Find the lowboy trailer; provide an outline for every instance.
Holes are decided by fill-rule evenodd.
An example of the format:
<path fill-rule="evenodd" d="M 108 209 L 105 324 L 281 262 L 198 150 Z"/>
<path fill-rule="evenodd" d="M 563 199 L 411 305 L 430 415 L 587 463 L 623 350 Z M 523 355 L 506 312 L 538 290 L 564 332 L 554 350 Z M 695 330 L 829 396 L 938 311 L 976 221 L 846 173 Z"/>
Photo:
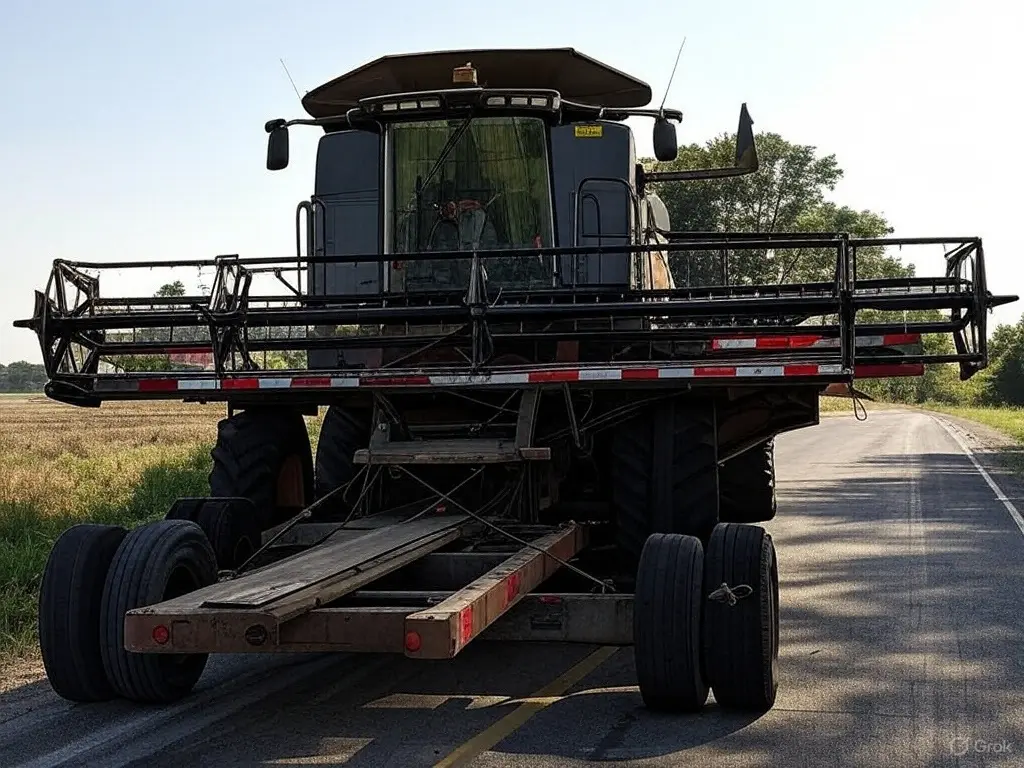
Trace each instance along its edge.
<path fill-rule="evenodd" d="M 922 375 L 927 364 L 957 363 L 965 380 L 987 365 L 986 313 L 1017 298 L 991 295 L 979 237 L 863 239 L 836 232 L 678 232 L 671 229 L 666 206 L 650 185 L 742 176 L 759 170 L 751 119 L 742 108 L 733 167 L 653 172 L 638 164 L 627 117 L 651 117 L 657 159 L 675 159 L 677 110 L 646 108 L 652 95 L 647 84 L 571 50 L 462 51 L 382 57 L 305 95 L 308 119 L 269 122 L 268 169 L 287 167 L 289 125 L 320 127 L 314 195 L 296 209 L 297 253 L 289 256 L 91 263 L 57 260 L 30 319 L 15 324 L 37 333 L 46 365 L 48 397 L 87 408 L 122 399 L 226 403 L 212 455 L 209 496 L 177 500 L 163 519 L 137 527 L 75 525 L 55 542 L 42 580 L 39 626 L 43 659 L 53 689 L 71 701 L 170 702 L 190 693 L 212 652 L 386 652 L 427 659 L 451 659 L 475 639 L 633 645 L 639 690 L 648 707 L 696 712 L 713 692 L 719 705 L 764 711 L 774 704 L 778 682 L 779 586 L 775 547 L 763 524 L 775 517 L 774 437 L 818 422 L 819 395 L 852 392 L 855 379 Z M 863 273 L 864 257 L 895 247 L 946 245 L 939 277 L 888 277 Z M 182 276 L 168 291 L 111 295 L 105 275 L 160 272 Z M 314 455 L 304 418 L 325 408 Z M 937 354 L 926 338 L 951 335 L 954 352 Z M 191 270 L 206 271 L 210 284 L 191 290 Z"/>

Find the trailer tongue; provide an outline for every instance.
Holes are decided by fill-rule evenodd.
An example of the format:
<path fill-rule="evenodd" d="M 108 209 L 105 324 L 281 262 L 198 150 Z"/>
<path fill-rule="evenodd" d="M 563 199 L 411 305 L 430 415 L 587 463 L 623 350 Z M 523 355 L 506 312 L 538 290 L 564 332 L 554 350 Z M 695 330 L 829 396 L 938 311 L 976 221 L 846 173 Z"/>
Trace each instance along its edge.
<path fill-rule="evenodd" d="M 648 85 L 569 49 L 432 53 L 380 59 L 306 94 L 307 119 L 268 122 L 268 169 L 286 168 L 290 125 L 321 128 L 313 197 L 297 206 L 294 256 L 95 263 L 58 259 L 29 319 L 15 323 L 38 336 L 52 399 L 92 408 L 113 400 L 172 399 L 227 404 L 211 456 L 210 497 L 179 499 L 163 520 L 133 529 L 76 525 L 55 542 L 43 577 L 39 637 L 53 689 L 70 700 L 168 702 L 189 694 L 212 652 L 331 651 L 389 652 L 424 659 L 451 659 L 475 639 L 633 644 L 639 691 L 650 708 L 697 712 L 713 689 L 720 706 L 764 711 L 773 705 L 778 684 L 779 594 L 775 547 L 763 524 L 776 517 L 774 438 L 818 423 L 820 395 L 852 393 L 856 379 L 923 375 L 927 365 L 955 364 L 965 380 L 988 364 L 986 314 L 1017 298 L 988 291 L 983 244 L 977 237 L 864 239 L 839 232 L 675 232 L 655 185 L 742 176 L 759 170 L 752 121 L 743 107 L 731 167 L 651 172 L 638 163 L 628 117 L 651 117 L 656 158 L 675 160 L 677 110 L 648 109 Z M 880 276 L 864 265 L 888 248 L 939 249 L 937 276 Z M 325 407 L 314 451 L 303 415 L 316 415 Z"/>

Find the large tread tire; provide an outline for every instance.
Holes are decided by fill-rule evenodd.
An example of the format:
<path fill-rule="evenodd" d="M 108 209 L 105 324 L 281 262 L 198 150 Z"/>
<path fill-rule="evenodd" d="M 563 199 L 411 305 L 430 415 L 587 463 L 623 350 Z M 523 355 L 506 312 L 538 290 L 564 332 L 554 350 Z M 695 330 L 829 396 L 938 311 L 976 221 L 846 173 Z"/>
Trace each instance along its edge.
<path fill-rule="evenodd" d="M 235 570 L 245 562 L 258 550 L 262 543 L 262 532 L 249 501 L 245 499 L 210 499 L 200 507 L 195 519 L 207 537 L 215 554 L 217 567 L 222 570 Z"/>
<path fill-rule="evenodd" d="M 764 713 L 774 705 L 778 686 L 777 672 L 779 644 L 779 590 L 776 554 L 771 536 L 760 526 L 725 523 L 716 526 L 705 553 L 704 589 L 707 596 L 704 606 L 704 661 L 707 677 L 719 706 Z M 735 603 L 709 597 L 725 583 L 737 595 Z M 750 588 L 749 595 L 740 594 L 744 585 Z"/>
<path fill-rule="evenodd" d="M 352 409 L 333 404 L 328 408 L 323 420 L 317 445 L 315 475 L 315 492 L 318 499 L 349 482 L 356 472 L 353 459 L 355 451 L 368 446 L 371 427 L 370 413 L 368 409 Z"/>
<path fill-rule="evenodd" d="M 777 507 L 774 458 L 774 437 L 723 463 L 719 471 L 720 502 L 719 518 L 721 522 L 752 523 L 767 522 L 775 518 Z"/>
<path fill-rule="evenodd" d="M 103 589 L 110 566 L 128 530 L 119 526 L 83 524 L 71 527 L 61 534 L 52 547 L 42 576 L 38 613 L 38 626 L 41 656 L 50 685 L 57 694 L 67 700 L 80 703 L 107 701 L 117 696 L 107 677 L 101 659 L 101 622 Z"/>
<path fill-rule="evenodd" d="M 114 690 L 122 697 L 140 703 L 168 703 L 186 696 L 193 688 L 205 669 L 208 654 L 150 654 L 129 652 L 125 649 L 124 620 L 128 610 L 155 604 L 215 583 L 217 579 L 215 555 L 207 538 L 197 523 L 181 520 L 164 520 L 145 525 L 130 532 L 120 544 L 107 576 L 103 592 L 100 643 L 103 667 Z"/>
<path fill-rule="evenodd" d="M 611 441 L 611 492 L 619 547 L 634 566 L 649 535 L 653 533 L 677 533 L 694 536 L 705 542 L 718 520 L 718 481 L 715 407 L 711 402 L 686 403 L 670 401 L 648 409 L 614 429 Z"/>
<path fill-rule="evenodd" d="M 211 497 L 241 497 L 249 499 L 255 507 L 262 531 L 290 518 L 297 510 L 309 505 L 313 499 L 313 461 L 308 432 L 301 414 L 292 410 L 254 409 L 235 414 L 219 423 L 217 441 L 211 453 L 213 465 L 209 478 Z M 288 493 L 282 475 L 291 466 L 302 476 L 298 481 L 298 493 Z M 301 498 L 282 498 L 296 496 Z"/>
<path fill-rule="evenodd" d="M 636 673 L 641 695 L 647 708 L 656 710 L 696 712 L 707 702 L 709 687 L 703 677 L 701 658 L 701 610 L 702 606 L 704 558 L 701 542 L 693 536 L 657 533 L 649 537 L 642 551 L 637 574 L 634 604 L 634 642 Z"/>

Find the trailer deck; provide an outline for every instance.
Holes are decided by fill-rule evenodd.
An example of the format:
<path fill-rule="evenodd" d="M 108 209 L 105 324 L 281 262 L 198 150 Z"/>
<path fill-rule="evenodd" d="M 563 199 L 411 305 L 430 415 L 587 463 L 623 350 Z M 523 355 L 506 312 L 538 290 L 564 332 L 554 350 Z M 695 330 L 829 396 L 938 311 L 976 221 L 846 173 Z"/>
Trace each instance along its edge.
<path fill-rule="evenodd" d="M 125 620 L 125 647 L 131 651 L 149 653 L 194 653 L 338 650 L 403 653 L 414 658 L 451 658 L 555 573 L 562 564 L 580 552 L 587 543 L 587 526 L 571 523 L 537 537 L 511 555 L 457 550 L 438 552 L 469 536 L 482 525 L 466 515 L 438 515 L 394 523 L 389 518 L 379 527 L 361 529 L 357 535 L 326 541 L 274 563 L 166 601 L 128 611 Z M 439 592 L 445 581 L 421 572 L 416 589 L 374 591 L 375 582 L 430 555 L 434 558 L 427 569 L 450 574 L 456 569 L 444 560 L 458 559 L 462 577 L 473 576 L 461 589 Z M 534 614 L 540 606 L 572 602 L 572 595 L 556 595 L 534 603 Z M 333 606 L 349 595 L 358 605 Z M 601 604 L 621 613 L 620 602 L 605 602 Z M 520 618 L 518 630 L 506 629 L 524 635 Z M 365 604 L 376 599 L 380 605 Z"/>

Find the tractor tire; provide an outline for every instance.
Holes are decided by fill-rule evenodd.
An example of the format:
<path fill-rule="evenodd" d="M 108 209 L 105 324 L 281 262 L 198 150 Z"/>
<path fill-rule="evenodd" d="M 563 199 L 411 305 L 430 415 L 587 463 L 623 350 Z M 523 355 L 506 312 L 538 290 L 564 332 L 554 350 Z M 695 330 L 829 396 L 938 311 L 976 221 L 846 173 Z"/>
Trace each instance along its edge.
<path fill-rule="evenodd" d="M 100 645 L 103 668 L 114 690 L 122 697 L 140 703 L 168 703 L 184 697 L 192 690 L 207 665 L 207 654 L 153 654 L 129 652 L 125 649 L 124 620 L 128 610 L 155 604 L 196 590 L 217 582 L 217 571 L 214 553 L 208 540 L 196 522 L 164 519 L 133 530 L 122 541 L 113 559 L 103 590 L 100 630 Z"/>
<path fill-rule="evenodd" d="M 770 535 L 759 526 L 730 523 L 716 525 L 705 553 L 703 642 L 705 670 L 717 703 L 726 708 L 763 712 L 774 706 L 778 685 L 777 669 L 779 646 L 779 585 L 775 548 Z M 723 583 L 733 594 L 734 602 L 722 588 Z"/>
<path fill-rule="evenodd" d="M 719 470 L 719 485 L 720 491 L 719 516 L 720 522 L 751 523 L 768 522 L 775 517 L 777 509 L 774 460 L 774 437 L 727 461 Z"/>
<path fill-rule="evenodd" d="M 84 524 L 74 526 L 63 532 L 52 547 L 42 576 L 38 612 L 38 629 L 42 661 L 51 686 L 58 695 L 67 700 L 81 703 L 105 701 L 115 698 L 116 694 L 105 673 L 101 659 L 101 608 L 104 585 L 112 561 L 119 546 L 127 534 L 127 530 L 119 526 Z"/>
<path fill-rule="evenodd" d="M 656 533 L 649 537 L 643 548 L 637 574 L 634 604 L 634 645 L 636 673 L 640 692 L 646 706 L 652 710 L 697 712 L 706 704 L 709 688 L 702 675 L 701 654 L 701 614 L 703 586 L 704 557 L 701 542 L 693 536 Z"/>
<path fill-rule="evenodd" d="M 315 490 L 317 499 L 323 498 L 327 494 L 348 483 L 355 474 L 353 459 L 356 450 L 367 447 L 371 428 L 370 412 L 366 409 L 351 409 L 333 405 L 328 408 L 323 420 L 317 445 L 315 475 Z M 338 505 L 327 505 L 333 508 Z"/>
<path fill-rule="evenodd" d="M 240 497 L 248 499 L 254 504 L 261 531 L 287 520 L 313 501 L 313 466 L 309 437 L 301 414 L 288 410 L 254 409 L 235 414 L 219 423 L 217 441 L 211 453 L 213 465 L 209 478 L 211 497 Z"/>
<path fill-rule="evenodd" d="M 635 568 L 648 536 L 653 533 L 677 533 L 695 536 L 705 543 L 718 519 L 718 476 L 715 408 L 712 403 L 685 403 L 670 401 L 658 404 L 615 428 L 611 437 L 610 456 L 611 497 L 617 532 L 617 542 L 629 565 Z"/>

